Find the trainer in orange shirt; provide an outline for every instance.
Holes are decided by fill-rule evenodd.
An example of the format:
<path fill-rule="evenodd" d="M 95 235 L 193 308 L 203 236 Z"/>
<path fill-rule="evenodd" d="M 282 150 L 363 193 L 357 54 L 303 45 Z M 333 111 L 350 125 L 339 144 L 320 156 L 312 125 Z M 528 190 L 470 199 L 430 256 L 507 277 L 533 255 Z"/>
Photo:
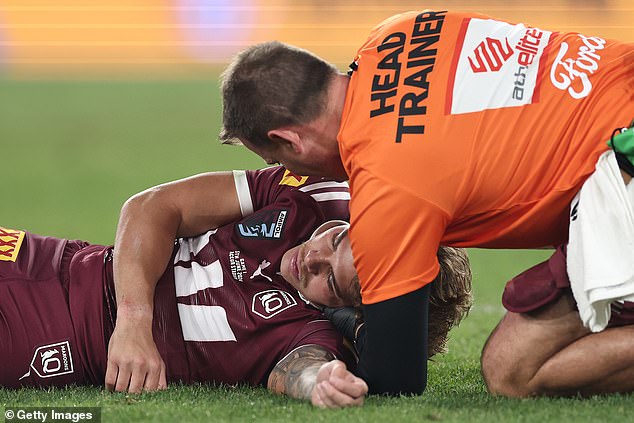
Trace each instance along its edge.
<path fill-rule="evenodd" d="M 223 74 L 223 142 L 238 140 L 269 162 L 280 162 L 297 174 L 320 175 L 349 179 L 352 198 L 350 239 L 360 280 L 366 321 L 364 349 L 361 353 L 360 371 L 373 392 L 420 393 L 426 386 L 426 340 L 428 285 L 439 273 L 435 252 L 440 244 L 461 247 L 526 248 L 553 246 L 566 242 L 570 202 L 594 167 L 614 129 L 628 126 L 634 116 L 634 45 L 583 34 L 561 32 L 501 21 L 478 14 L 424 11 L 399 14 L 378 25 L 357 53 L 348 76 L 309 52 L 276 42 L 255 45 L 241 53 Z"/>

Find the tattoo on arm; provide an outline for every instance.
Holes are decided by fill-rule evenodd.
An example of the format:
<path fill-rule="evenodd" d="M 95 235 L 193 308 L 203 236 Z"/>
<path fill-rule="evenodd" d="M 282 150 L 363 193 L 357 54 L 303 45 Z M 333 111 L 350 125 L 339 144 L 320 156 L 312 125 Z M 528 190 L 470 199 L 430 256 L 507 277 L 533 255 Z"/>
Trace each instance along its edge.
<path fill-rule="evenodd" d="M 288 395 L 295 398 L 304 399 L 310 399 L 314 387 L 316 383 L 317 374 L 320 367 L 325 363 L 337 359 L 334 355 L 323 347 L 318 345 L 307 345 L 298 348 L 291 352 L 276 365 L 269 376 L 268 383 L 268 387 L 271 391 Z"/>

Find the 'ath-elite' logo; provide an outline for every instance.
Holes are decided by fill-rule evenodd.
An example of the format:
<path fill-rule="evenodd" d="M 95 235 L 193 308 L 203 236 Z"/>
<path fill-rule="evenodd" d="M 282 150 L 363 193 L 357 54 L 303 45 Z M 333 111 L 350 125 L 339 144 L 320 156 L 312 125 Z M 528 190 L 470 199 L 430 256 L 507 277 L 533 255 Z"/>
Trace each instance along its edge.
<path fill-rule="evenodd" d="M 507 38 L 504 43 L 500 40 L 487 37 L 473 51 L 472 56 L 468 56 L 469 63 L 474 73 L 478 73 L 490 71 L 499 71 L 506 62 L 513 54 L 514 52 Z"/>
<path fill-rule="evenodd" d="M 544 55 L 553 32 L 531 27 L 527 27 L 522 24 L 513 25 L 505 22 L 488 19 L 471 18 L 463 21 L 450 73 L 445 114 L 462 114 L 494 109 L 523 106 L 537 102 L 540 94 L 540 81 L 544 72 L 543 68 L 547 61 Z"/>

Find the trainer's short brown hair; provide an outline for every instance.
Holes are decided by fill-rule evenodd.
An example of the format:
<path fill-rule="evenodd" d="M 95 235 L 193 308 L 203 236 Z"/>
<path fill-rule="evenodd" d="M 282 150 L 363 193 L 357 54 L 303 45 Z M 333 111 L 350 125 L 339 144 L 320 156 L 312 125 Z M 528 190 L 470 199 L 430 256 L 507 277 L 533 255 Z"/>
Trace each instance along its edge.
<path fill-rule="evenodd" d="M 267 134 L 270 130 L 285 126 L 308 123 L 318 117 L 324 109 L 327 101 L 327 88 L 334 76 L 338 74 L 337 69 L 322 59 L 305 50 L 276 41 L 272 41 L 251 46 L 237 55 L 221 76 L 221 88 L 223 100 L 223 125 L 219 138 L 223 144 L 235 144 L 242 140 L 246 140 L 256 146 L 266 146 L 269 142 Z"/>

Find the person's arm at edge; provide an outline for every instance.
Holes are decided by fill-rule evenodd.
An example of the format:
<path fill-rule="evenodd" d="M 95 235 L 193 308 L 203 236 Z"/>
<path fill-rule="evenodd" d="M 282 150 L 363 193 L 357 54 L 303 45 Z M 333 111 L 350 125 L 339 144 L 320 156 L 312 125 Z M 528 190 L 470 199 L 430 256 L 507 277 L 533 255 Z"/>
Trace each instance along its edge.
<path fill-rule="evenodd" d="M 363 306 L 364 325 L 360 328 L 356 342 L 360 356 L 357 374 L 366 381 L 372 394 L 386 394 L 390 395 L 407 394 L 422 394 L 426 388 L 427 376 L 427 354 L 428 316 L 430 285 L 428 284 L 423 287 L 404 295 L 385 301 Z"/>
<path fill-rule="evenodd" d="M 154 293 L 157 282 L 166 268 L 171 256 L 176 238 L 196 235 L 242 217 L 232 172 L 215 172 L 198 175 L 151 188 L 128 199 L 122 208 L 115 241 L 114 260 L 114 276 L 117 306 L 117 322 L 109 343 L 107 368 L 105 378 L 106 388 L 110 390 L 136 392 L 166 388 L 165 365 L 158 352 L 152 336 L 152 326 Z"/>
<path fill-rule="evenodd" d="M 317 407 L 332 408 L 363 405 L 364 398 L 368 391 L 367 384 L 347 369 L 345 363 L 336 359 L 332 353 L 320 345 L 304 345 L 291 352 L 276 365 L 269 376 L 268 383 L 268 389 L 274 392 L 287 395 L 294 398 L 309 400 Z"/>

